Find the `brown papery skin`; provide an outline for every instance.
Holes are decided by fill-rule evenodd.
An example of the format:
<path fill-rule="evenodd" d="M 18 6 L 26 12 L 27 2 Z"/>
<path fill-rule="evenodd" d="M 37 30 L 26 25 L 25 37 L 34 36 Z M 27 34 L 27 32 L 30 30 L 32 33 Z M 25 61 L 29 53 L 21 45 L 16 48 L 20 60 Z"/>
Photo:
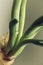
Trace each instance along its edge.
<path fill-rule="evenodd" d="M 0 65 L 12 65 L 14 61 L 14 59 L 12 60 L 8 60 L 10 59 L 6 56 L 5 55 L 3 51 L 1 49 L 2 47 L 6 46 L 9 38 L 9 33 L 4 34 L 6 35 L 0 36 L 0 37 Z"/>

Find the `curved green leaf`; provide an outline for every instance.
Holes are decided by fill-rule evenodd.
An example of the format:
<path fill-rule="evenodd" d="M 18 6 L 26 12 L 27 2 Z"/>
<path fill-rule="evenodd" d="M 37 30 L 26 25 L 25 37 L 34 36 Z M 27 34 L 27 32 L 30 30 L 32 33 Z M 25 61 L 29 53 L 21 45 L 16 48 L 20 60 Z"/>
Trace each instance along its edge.
<path fill-rule="evenodd" d="M 30 27 L 29 29 L 28 27 L 28 29 L 24 34 L 22 37 L 22 40 L 27 39 L 32 39 L 35 35 L 36 37 L 36 35 L 43 27 L 43 16 L 42 16 L 39 18 L 34 22 L 33 23 Z"/>
<path fill-rule="evenodd" d="M 43 40 L 33 39 L 27 39 L 21 42 L 20 43 L 18 46 L 18 48 L 26 44 L 27 46 L 28 43 L 32 43 L 36 45 L 43 46 Z"/>

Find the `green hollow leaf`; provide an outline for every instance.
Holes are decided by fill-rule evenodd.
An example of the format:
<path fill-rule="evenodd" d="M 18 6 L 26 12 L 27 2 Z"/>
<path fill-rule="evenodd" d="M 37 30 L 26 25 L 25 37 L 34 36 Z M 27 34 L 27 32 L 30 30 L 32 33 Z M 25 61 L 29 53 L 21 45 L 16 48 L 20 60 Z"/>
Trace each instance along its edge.
<path fill-rule="evenodd" d="M 13 0 L 13 3 L 11 15 L 11 19 L 17 19 L 19 22 L 19 16 L 20 8 L 22 1 L 23 0 Z"/>

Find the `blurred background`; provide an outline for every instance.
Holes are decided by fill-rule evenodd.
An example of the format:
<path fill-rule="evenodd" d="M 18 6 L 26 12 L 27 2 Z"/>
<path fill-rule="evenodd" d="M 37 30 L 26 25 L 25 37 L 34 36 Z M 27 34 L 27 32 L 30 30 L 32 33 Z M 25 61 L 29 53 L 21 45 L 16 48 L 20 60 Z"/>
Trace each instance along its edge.
<path fill-rule="evenodd" d="M 16 59 L 13 65 L 43 65 L 43 47 L 38 46 L 33 44 L 29 44 L 24 50 L 22 53 L 22 54 L 19 55 Z M 25 24 L 27 24 L 25 26 L 24 33 L 30 25 L 39 17 L 43 15 L 43 0 L 27 0 L 27 4 L 26 13 L 26 18 L 25 22 L 26 20 Z M 11 16 L 11 10 L 12 8 L 13 0 L 0 0 L 0 36 L 5 34 L 5 33 L 9 31 L 9 23 Z M 43 30 L 41 30 L 36 36 L 35 38 L 42 39 L 43 39 Z"/>

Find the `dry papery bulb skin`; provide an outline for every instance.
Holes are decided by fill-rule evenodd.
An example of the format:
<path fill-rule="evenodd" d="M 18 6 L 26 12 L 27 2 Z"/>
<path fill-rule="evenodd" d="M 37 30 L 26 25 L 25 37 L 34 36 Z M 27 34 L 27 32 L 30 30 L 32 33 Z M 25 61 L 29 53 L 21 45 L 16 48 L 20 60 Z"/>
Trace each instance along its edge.
<path fill-rule="evenodd" d="M 0 36 L 0 45 L 3 45 L 1 46 L 0 47 L 1 47 L 6 45 L 8 41 L 9 37 L 9 33 L 8 32 L 4 35 Z"/>
<path fill-rule="evenodd" d="M 7 44 L 9 37 L 9 33 L 4 34 L 6 35 L 0 36 L 0 65 L 13 65 L 11 64 L 15 61 L 13 60 L 4 59 L 5 56 L 1 50 L 2 47 L 7 45 Z"/>

